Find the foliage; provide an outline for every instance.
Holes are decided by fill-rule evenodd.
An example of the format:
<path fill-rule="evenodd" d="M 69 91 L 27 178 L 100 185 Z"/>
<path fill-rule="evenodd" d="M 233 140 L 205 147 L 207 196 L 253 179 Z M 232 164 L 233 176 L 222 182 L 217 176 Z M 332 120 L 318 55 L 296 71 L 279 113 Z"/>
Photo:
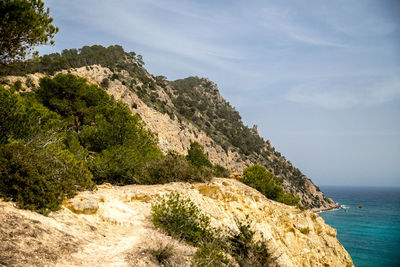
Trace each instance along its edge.
<path fill-rule="evenodd" d="M 22 82 L 20 80 L 16 80 L 18 81 L 15 81 L 13 86 L 17 92 L 22 90 Z"/>
<path fill-rule="evenodd" d="M 114 146 L 104 150 L 100 153 L 94 157 L 90 159 L 88 165 L 89 169 L 94 175 L 93 179 L 97 184 L 101 184 L 107 182 L 112 184 L 121 185 L 134 184 L 139 183 L 135 176 L 140 168 L 140 163 L 142 156 L 139 151 L 135 151 L 129 147 L 121 146 Z"/>
<path fill-rule="evenodd" d="M 236 260 L 240 266 L 268 266 L 269 254 L 266 246 L 264 242 L 258 241 L 254 241 L 254 236 L 256 232 L 251 230 L 251 226 L 247 216 L 245 223 L 236 219 L 236 224 L 239 231 L 235 233 L 228 237 L 230 248 L 231 254 Z"/>
<path fill-rule="evenodd" d="M 249 128 L 244 126 L 241 118 L 238 112 L 227 102 L 221 98 L 217 89 L 210 81 L 196 77 L 188 77 L 188 78 L 177 80 L 171 83 L 177 97 L 172 100 L 179 114 L 195 124 L 209 135 L 218 143 L 226 149 L 231 146 L 238 147 L 243 154 L 248 155 L 255 153 L 259 153 L 264 144 L 263 139 L 258 136 L 253 134 Z"/>
<path fill-rule="evenodd" d="M 240 180 L 247 185 L 256 189 L 268 198 L 274 200 L 290 205 L 295 205 L 298 203 L 298 199 L 294 197 L 290 194 L 284 192 L 281 184 L 280 180 L 276 178 L 273 174 L 266 170 L 266 168 L 260 165 L 256 164 L 243 170 L 243 178 Z"/>
<path fill-rule="evenodd" d="M 108 78 L 104 78 L 101 83 L 102 84 L 100 84 L 102 88 L 107 89 L 109 86 L 109 79 Z"/>
<path fill-rule="evenodd" d="M 229 170 L 225 168 L 220 165 L 216 164 L 217 165 L 213 165 L 212 170 L 213 168 L 213 173 L 215 177 L 220 177 L 225 178 L 229 177 L 230 173 L 230 171 Z"/>
<path fill-rule="evenodd" d="M 45 9 L 44 4 L 41 0 L 4 0 L 0 2 L 0 12 L 2 18 L 0 21 L 0 63 L 3 64 L 9 63 L 15 60 L 22 60 L 31 51 L 33 46 L 47 44 L 50 39 L 50 44 L 53 44 L 52 39 L 59 29 L 52 24 L 53 20 L 50 16 L 49 9 Z"/>
<path fill-rule="evenodd" d="M 255 241 L 254 236 L 256 232 L 250 229 L 250 224 L 247 216 L 245 224 L 236 219 L 238 232 L 230 230 L 226 232 L 219 228 L 215 228 L 211 226 L 209 217 L 201 213 L 198 207 L 189 199 L 184 198 L 179 193 L 173 192 L 160 199 L 152 205 L 153 225 L 162 229 L 175 238 L 180 238 L 193 245 L 199 247 L 192 261 L 193 266 L 231 266 L 231 262 L 226 255 L 230 254 L 239 266 L 267 266 L 270 255 L 267 250 L 265 242 L 259 241 Z"/>
<path fill-rule="evenodd" d="M 21 139 L 25 140 L 25 143 L 39 142 L 40 139 L 44 141 L 44 135 L 58 131 L 63 126 L 59 115 L 49 110 L 45 107 L 31 94 L 25 94 L 23 98 L 11 90 L 8 90 L 0 86 L 0 143 L 6 143 L 10 139 Z"/>
<path fill-rule="evenodd" d="M 224 252 L 221 248 L 218 243 L 214 242 L 213 242 L 206 245 L 201 246 L 196 252 L 192 260 L 192 266 L 201 267 L 212 267 L 231 266 L 229 260 Z"/>
<path fill-rule="evenodd" d="M 152 205 L 153 224 L 158 227 L 166 231 L 170 235 L 176 238 L 182 239 L 193 245 L 199 245 L 205 242 L 212 240 L 213 236 L 213 232 L 210 223 L 210 218 L 201 213 L 198 207 L 191 201 L 182 197 L 179 193 L 173 192 L 161 199 L 156 203 Z"/>
<path fill-rule="evenodd" d="M 52 110 L 58 113 L 64 117 L 70 120 L 75 127 L 76 131 L 79 131 L 83 125 L 92 123 L 96 114 L 98 113 L 101 107 L 110 102 L 110 98 L 105 91 L 95 85 L 91 85 L 87 83 L 86 79 L 78 77 L 72 74 L 59 74 L 53 78 L 45 77 L 40 80 L 40 87 L 36 92 L 43 104 Z"/>
<path fill-rule="evenodd" d="M 18 119 L 20 106 L 18 100 L 18 95 L 12 91 L 7 89 L 0 85 L 0 144 L 6 143 L 13 133 L 18 126 Z"/>
<path fill-rule="evenodd" d="M 60 134 L 60 132 L 64 126 L 60 115 L 56 113 L 51 111 L 38 101 L 34 95 L 30 94 L 26 94 L 25 96 L 19 98 L 20 107 L 18 117 L 18 127 L 14 131 L 14 139 L 21 139 L 25 140 L 25 143 L 32 143 L 34 142 L 38 144 L 43 142 L 52 135 L 53 137 Z"/>
<path fill-rule="evenodd" d="M 16 201 L 19 207 L 34 210 L 44 214 L 58 209 L 63 199 L 74 196 L 77 190 L 92 188 L 91 173 L 67 151 L 54 147 L 38 150 L 33 149 L 20 143 L 12 143 L 0 147 L 0 196 L 6 199 Z"/>
<path fill-rule="evenodd" d="M 203 151 L 203 149 L 201 145 L 197 142 L 191 142 L 187 157 L 188 161 L 192 163 L 191 164 L 197 167 L 212 167 L 212 165 L 208 157 Z"/>
<path fill-rule="evenodd" d="M 145 164 L 139 180 L 141 184 L 162 184 L 172 182 L 202 182 L 206 181 L 210 179 L 212 175 L 212 170 L 204 166 L 200 167 L 196 167 L 189 162 L 181 155 L 170 153 L 160 159 L 155 160 L 149 162 Z"/>
<path fill-rule="evenodd" d="M 110 105 L 106 105 L 99 109 L 98 112 L 93 121 L 93 126 L 85 125 L 80 133 L 80 139 L 87 148 L 92 151 L 99 152 L 108 147 L 119 145 L 124 145 L 142 151 L 143 155 L 159 149 L 156 146 L 156 139 L 154 135 L 146 129 L 144 124 L 137 115 L 132 115 L 128 107 L 124 104 L 120 102 L 115 102 Z"/>
<path fill-rule="evenodd" d="M 152 254 L 155 259 L 156 259 L 158 263 L 164 266 L 169 263 L 169 262 L 174 255 L 175 253 L 173 246 L 170 244 L 164 244 L 160 243 L 162 244 L 158 244 L 157 248 L 153 249 L 150 250 L 150 254 Z"/>
<path fill-rule="evenodd" d="M 118 45 L 113 45 L 108 47 L 104 47 L 100 45 L 94 45 L 92 46 L 84 46 L 79 49 L 66 49 L 61 52 L 63 53 L 54 53 L 31 59 L 22 63 L 14 64 L 8 68 L 1 69 L 0 74 L 5 75 L 21 75 L 29 73 L 42 72 L 52 74 L 56 71 L 64 69 L 75 68 L 96 64 L 111 68 L 116 68 L 119 63 L 126 58 L 135 59 L 137 55 L 130 53 L 126 53 L 122 47 Z M 123 66 L 128 72 L 130 68 L 134 68 L 134 64 Z"/>

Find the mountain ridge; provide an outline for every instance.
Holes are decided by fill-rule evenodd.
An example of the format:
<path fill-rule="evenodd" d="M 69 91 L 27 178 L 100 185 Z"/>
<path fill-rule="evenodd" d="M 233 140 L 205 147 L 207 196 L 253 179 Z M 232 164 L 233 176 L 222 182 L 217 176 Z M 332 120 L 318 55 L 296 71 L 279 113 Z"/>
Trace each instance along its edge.
<path fill-rule="evenodd" d="M 252 129 L 244 125 L 239 114 L 220 94 L 217 85 L 207 78 L 190 77 L 169 82 L 164 76 L 156 76 L 149 74 L 145 68 L 142 57 L 132 52 L 127 53 L 119 46 L 111 46 L 107 48 L 100 46 L 84 47 L 80 49 L 65 50 L 60 54 L 56 53 L 26 62 L 22 68 L 15 68 L 10 72 L 2 71 L 3 80 L 8 80 L 11 84 L 20 79 L 27 89 L 38 83 L 39 78 L 46 74 L 63 73 L 72 73 L 85 78 L 90 82 L 100 86 L 116 99 L 125 102 L 132 112 L 139 115 L 146 124 L 150 130 L 158 134 L 159 144 L 160 149 L 165 153 L 172 150 L 185 155 L 192 141 L 199 142 L 207 153 L 212 163 L 220 165 L 234 171 L 239 171 L 252 164 L 257 163 L 264 166 L 277 177 L 281 180 L 285 190 L 299 197 L 301 205 L 314 210 L 322 210 L 337 207 L 336 203 L 332 200 L 327 198 L 312 181 L 298 170 L 278 152 L 274 148 L 269 140 L 265 141 Z M 24 76 L 9 76 L 8 74 L 26 75 Z"/>

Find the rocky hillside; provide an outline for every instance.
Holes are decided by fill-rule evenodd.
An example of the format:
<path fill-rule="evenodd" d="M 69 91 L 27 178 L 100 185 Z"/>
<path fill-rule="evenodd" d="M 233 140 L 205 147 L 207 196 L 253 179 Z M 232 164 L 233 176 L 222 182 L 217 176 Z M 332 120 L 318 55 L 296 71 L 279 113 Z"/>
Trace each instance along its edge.
<path fill-rule="evenodd" d="M 252 229 L 262 234 L 273 260 L 272 266 L 354 266 L 349 255 L 336 238 L 336 230 L 325 224 L 321 217 L 309 211 L 302 211 L 268 199 L 257 191 L 235 180 L 216 178 L 210 182 L 193 184 L 183 183 L 174 183 L 162 185 L 132 185 L 120 187 L 108 185 L 99 186 L 97 191 L 86 191 L 65 202 L 61 210 L 51 214 L 47 217 L 34 212 L 18 209 L 10 202 L 0 202 L 0 252 L 0 266 L 11 266 L 158 266 L 152 252 L 160 245 L 170 244 L 174 252 L 172 258 L 174 266 L 189 266 L 196 249 L 181 241 L 175 240 L 153 227 L 151 220 L 151 205 L 159 197 L 175 191 L 186 197 L 190 198 L 203 213 L 210 217 L 212 225 L 235 230 L 235 217 L 242 221 L 248 214 Z"/>
<path fill-rule="evenodd" d="M 193 77 L 169 82 L 164 76 L 153 76 L 146 71 L 142 57 L 133 52 L 127 53 L 119 46 L 111 46 L 107 48 L 100 46 L 92 46 L 79 49 L 64 50 L 61 54 L 53 54 L 42 57 L 38 60 L 31 60 L 21 66 L 0 70 L 3 83 L 10 84 L 18 83 L 22 90 L 30 90 L 37 86 L 39 78 L 48 75 L 52 75 L 58 72 L 75 74 L 86 78 L 89 82 L 97 84 L 103 88 L 111 95 L 127 104 L 133 113 L 139 114 L 150 130 L 158 134 L 159 144 L 162 151 L 172 150 L 186 155 L 192 141 L 196 141 L 203 145 L 212 163 L 217 164 L 239 173 L 243 168 L 255 163 L 263 165 L 282 181 L 285 190 L 292 193 L 300 199 L 301 204 L 315 210 L 329 209 L 338 205 L 326 196 L 299 169 L 295 167 L 271 145 L 271 141 L 266 141 L 259 135 L 256 127 L 251 129 L 244 125 L 238 112 L 220 95 L 217 85 L 208 79 Z"/>

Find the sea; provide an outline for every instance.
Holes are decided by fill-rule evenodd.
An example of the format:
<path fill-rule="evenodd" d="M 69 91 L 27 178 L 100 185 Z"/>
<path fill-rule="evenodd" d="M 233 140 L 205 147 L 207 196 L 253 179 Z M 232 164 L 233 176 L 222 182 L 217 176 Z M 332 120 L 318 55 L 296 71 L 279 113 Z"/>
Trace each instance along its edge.
<path fill-rule="evenodd" d="M 318 213 L 325 221 L 325 222 L 337 230 L 337 238 L 345 248 L 351 256 L 355 266 L 360 267 L 400 266 L 400 188 L 383 188 L 361 187 L 321 186 L 321 190 L 329 197 L 333 199 L 344 208 Z"/>

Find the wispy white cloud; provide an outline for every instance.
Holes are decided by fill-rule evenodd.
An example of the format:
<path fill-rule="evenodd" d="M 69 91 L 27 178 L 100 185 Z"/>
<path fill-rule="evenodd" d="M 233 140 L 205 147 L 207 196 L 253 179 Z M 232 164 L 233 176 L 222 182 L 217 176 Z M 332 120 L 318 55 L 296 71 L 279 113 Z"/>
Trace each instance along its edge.
<path fill-rule="evenodd" d="M 391 162 L 387 168 L 379 169 L 380 176 L 391 171 L 398 177 L 398 163 L 393 161 L 398 153 L 400 139 L 393 134 L 399 132 L 399 108 L 392 108 L 400 102 L 399 60 L 400 20 L 393 7 L 399 8 L 398 0 L 341 0 L 329 1 L 309 0 L 255 1 L 237 0 L 204 1 L 190 0 L 71 0 L 67 1 L 47 0 L 51 13 L 60 29 L 56 37 L 56 46 L 41 51 L 53 52 L 68 48 L 94 44 L 121 44 L 126 49 L 143 54 L 147 67 L 151 72 L 177 78 L 193 75 L 210 77 L 217 82 L 225 98 L 237 106 L 249 125 L 256 123 L 267 132 L 265 137 L 275 139 L 279 149 L 289 143 L 285 152 L 290 159 L 308 161 L 310 170 L 318 166 L 324 171 L 332 166 L 332 160 L 323 161 L 321 154 L 333 155 L 336 150 L 334 169 L 330 170 L 330 175 L 340 177 L 336 170 L 342 169 L 350 162 L 342 156 L 351 154 L 360 161 L 360 165 L 351 164 L 355 175 L 364 178 L 360 170 L 370 173 L 377 170 L 376 166 Z M 344 138 L 333 138 L 329 134 L 336 136 L 356 136 L 338 150 Z M 369 138 L 358 138 L 362 133 L 379 131 Z M 311 176 L 324 178 L 325 172 L 314 172 Z M 309 140 L 309 144 L 303 150 L 300 146 Z M 360 139 L 368 139 L 368 144 L 360 143 Z M 310 159 L 310 153 L 315 153 L 315 159 Z M 371 155 L 382 155 L 378 160 Z M 362 164 L 373 159 L 373 164 Z M 370 144 L 375 144 L 376 149 L 371 149 Z M 286 131 L 293 135 L 282 134 Z M 318 138 L 322 143 L 315 143 Z"/>
<path fill-rule="evenodd" d="M 344 109 L 356 107 L 365 107 L 384 104 L 390 101 L 400 98 L 400 78 L 392 77 L 385 81 L 369 83 L 368 81 L 355 82 L 347 79 L 345 82 L 340 83 L 336 80 L 328 79 L 323 79 L 304 83 L 290 89 L 284 96 L 285 99 L 291 102 L 313 105 L 329 109 Z"/>
<path fill-rule="evenodd" d="M 342 48 L 348 46 L 341 40 L 337 40 L 331 37 L 327 31 L 318 31 L 316 25 L 307 25 L 306 23 L 296 20 L 296 13 L 289 8 L 273 7 L 261 9 L 260 16 L 261 22 L 265 29 L 279 36 L 283 36 L 289 40 L 316 46 L 335 47 Z"/>

